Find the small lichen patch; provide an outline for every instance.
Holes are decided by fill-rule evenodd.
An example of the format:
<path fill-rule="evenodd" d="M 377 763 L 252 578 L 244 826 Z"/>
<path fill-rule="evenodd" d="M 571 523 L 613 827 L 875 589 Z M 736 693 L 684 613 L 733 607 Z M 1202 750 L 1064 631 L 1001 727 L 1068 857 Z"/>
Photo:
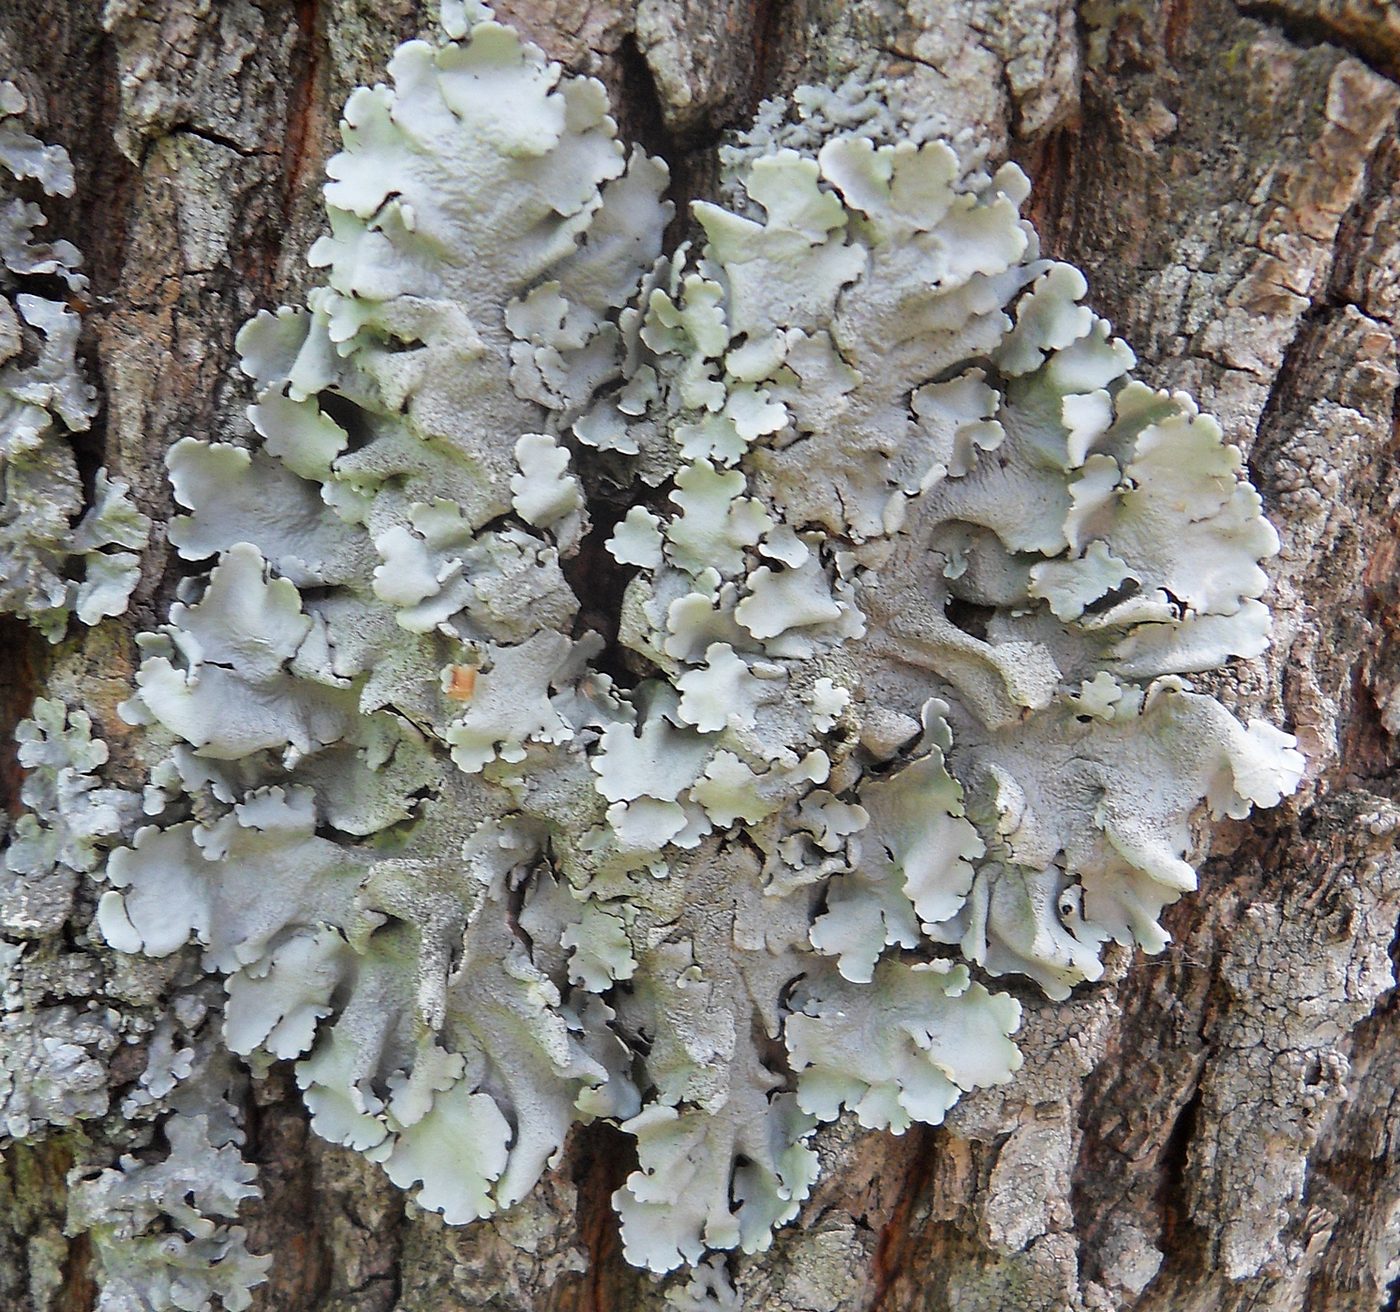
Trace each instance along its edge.
<path fill-rule="evenodd" d="M 36 233 L 47 221 L 40 204 L 24 198 L 27 189 L 48 196 L 73 194 L 72 166 L 63 147 L 44 145 L 19 126 L 27 104 L 13 84 L 0 82 L 0 611 L 24 617 L 54 643 L 63 637 L 71 614 L 88 626 L 123 612 L 139 575 L 139 551 L 146 545 L 150 523 L 130 502 L 126 484 L 99 470 L 88 503 L 68 439 L 88 428 L 97 410 L 96 392 L 85 379 L 76 355 L 80 325 L 78 313 L 48 289 L 60 279 L 73 294 L 86 288 L 79 251 L 68 241 L 43 242 Z"/>

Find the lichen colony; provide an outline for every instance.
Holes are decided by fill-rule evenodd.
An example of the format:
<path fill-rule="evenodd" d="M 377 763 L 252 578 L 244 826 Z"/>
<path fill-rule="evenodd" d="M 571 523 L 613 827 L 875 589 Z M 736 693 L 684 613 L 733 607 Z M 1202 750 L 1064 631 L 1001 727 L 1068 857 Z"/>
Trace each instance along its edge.
<path fill-rule="evenodd" d="M 179 515 L 168 534 L 190 569 L 164 626 L 147 636 L 128 717 L 146 727 L 152 770 L 141 828 L 107 863 L 98 925 L 112 948 L 162 957 L 194 939 L 226 985 L 225 1040 L 257 1069 L 290 1058 L 318 1133 L 369 1155 L 423 1206 L 465 1223 L 521 1200 L 579 1122 L 604 1117 L 635 1137 L 639 1165 L 614 1197 L 629 1261 L 663 1272 L 724 1249 L 761 1250 L 815 1180 L 814 1128 L 848 1111 L 870 1128 L 938 1122 L 964 1091 L 1013 1078 L 1020 1006 L 999 980 L 1024 975 L 1053 999 L 1100 975 L 1107 942 L 1164 948 L 1159 912 L 1193 885 L 1191 822 L 1276 804 L 1302 772 L 1292 738 L 1260 720 L 1244 724 L 1185 677 L 1259 654 L 1269 641 L 1263 561 L 1278 548 L 1237 451 L 1190 401 L 1132 379 L 1133 354 L 1085 305 L 1081 273 L 1040 257 L 1016 167 L 988 174 L 905 118 L 881 88 L 801 89 L 724 152 L 724 203 L 695 203 L 693 240 L 665 251 L 667 167 L 619 141 L 600 83 L 565 73 L 481 9 L 447 6 L 445 37 L 401 46 L 386 84 L 353 93 L 325 195 L 330 227 L 309 255 L 325 279 L 301 307 L 260 314 L 238 338 L 256 435 L 244 447 L 184 437 L 168 453 Z"/>

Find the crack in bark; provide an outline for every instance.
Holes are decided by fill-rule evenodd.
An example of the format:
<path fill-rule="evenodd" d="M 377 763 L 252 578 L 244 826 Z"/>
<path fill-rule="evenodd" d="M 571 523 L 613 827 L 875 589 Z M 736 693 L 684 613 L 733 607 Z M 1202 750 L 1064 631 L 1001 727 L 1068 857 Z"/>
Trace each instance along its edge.
<path fill-rule="evenodd" d="M 225 149 L 245 159 L 273 153 L 261 148 L 248 147 L 217 131 L 192 122 L 182 122 L 170 126 L 163 135 L 149 139 L 147 150 L 161 140 L 181 136 L 188 136 Z"/>
<path fill-rule="evenodd" d="M 570 1279 L 553 1288 L 542 1306 L 553 1312 L 613 1312 L 618 1305 L 613 1296 L 622 1264 L 619 1224 L 611 1202 L 613 1192 L 624 1183 L 629 1170 L 636 1165 L 635 1148 L 618 1130 L 599 1121 L 577 1130 L 570 1154 L 574 1164 L 576 1240 L 586 1255 L 587 1267 L 576 1279 Z"/>
<path fill-rule="evenodd" d="M 1195 1136 L 1203 1102 L 1203 1074 L 1210 1060 L 1208 1056 L 1195 1072 L 1190 1096 L 1181 1106 L 1163 1146 L 1159 1162 L 1161 1175 L 1159 1195 L 1163 1227 L 1164 1270 L 1168 1264 L 1183 1264 L 1192 1261 L 1190 1253 L 1181 1250 L 1193 1248 L 1194 1244 L 1181 1245 L 1182 1232 L 1194 1232 L 1199 1230 L 1191 1215 L 1188 1194 L 1188 1159 L 1190 1146 Z"/>
<path fill-rule="evenodd" d="M 282 213 L 284 221 L 289 220 L 297 197 L 301 190 L 302 177 L 306 166 L 310 127 L 316 109 L 316 91 L 320 81 L 321 47 L 319 0 L 295 0 L 294 19 L 297 36 L 292 63 L 296 73 L 289 97 L 287 136 L 283 152 L 283 184 Z"/>
<path fill-rule="evenodd" d="M 1346 295 L 1343 289 L 1354 273 L 1358 253 L 1355 249 L 1360 222 L 1376 203 L 1371 186 L 1378 173 L 1377 161 L 1389 138 L 1382 136 L 1375 149 L 1366 160 L 1357 197 L 1340 218 L 1333 238 L 1326 282 L 1319 293 L 1309 298 L 1309 306 L 1300 316 L 1294 333 L 1284 348 L 1256 425 L 1256 440 L 1245 463 L 1251 480 L 1261 490 L 1266 484 L 1264 477 L 1265 455 L 1273 452 L 1278 445 L 1270 438 L 1282 436 L 1283 397 L 1298 372 L 1298 360 L 1308 358 L 1308 346 L 1311 336 L 1327 314 L 1350 306 L 1370 319 L 1369 311 Z M 1400 409 L 1397 409 L 1397 431 L 1400 431 Z M 1395 403 L 1400 408 L 1400 394 Z"/>
<path fill-rule="evenodd" d="M 937 1153 L 939 1132 L 936 1128 L 920 1124 L 910 1132 L 912 1142 L 908 1169 L 901 1183 L 890 1218 L 881 1229 L 874 1257 L 874 1292 L 865 1312 L 884 1312 L 887 1301 L 899 1278 L 908 1271 L 908 1251 L 916 1236 L 910 1222 L 914 1205 L 926 1193 Z"/>
<path fill-rule="evenodd" d="M 783 0 L 752 0 L 752 25 L 754 33 L 754 59 L 751 90 L 748 108 L 751 113 L 756 110 L 759 103 L 770 94 L 775 60 L 774 56 L 781 32 L 779 17 L 784 7 Z"/>
<path fill-rule="evenodd" d="M 881 45 L 876 48 L 882 53 L 920 66 L 942 74 L 944 70 L 936 63 L 911 51 L 904 50 L 894 45 Z"/>
<path fill-rule="evenodd" d="M 1311 17 L 1284 10 L 1269 0 L 1237 0 L 1237 8 L 1241 14 L 1276 32 L 1292 45 L 1301 49 L 1328 46 L 1365 64 L 1371 71 L 1392 82 L 1400 84 L 1400 53 L 1340 31 L 1320 15 Z"/>

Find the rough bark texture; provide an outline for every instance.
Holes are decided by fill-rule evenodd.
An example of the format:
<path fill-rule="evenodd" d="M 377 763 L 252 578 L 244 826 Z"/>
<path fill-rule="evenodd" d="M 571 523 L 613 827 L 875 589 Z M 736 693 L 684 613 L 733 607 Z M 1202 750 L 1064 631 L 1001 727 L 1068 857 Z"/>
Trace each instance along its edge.
<path fill-rule="evenodd" d="M 1046 251 L 1087 271 L 1093 304 L 1135 348 L 1148 381 L 1190 388 L 1243 449 L 1285 546 L 1272 567 L 1276 639 L 1266 659 L 1224 681 L 1220 695 L 1243 712 L 1269 712 L 1297 733 L 1311 760 L 1306 788 L 1281 809 L 1214 832 L 1200 890 L 1171 911 L 1172 947 L 1155 960 L 1116 958 L 1108 981 L 1057 1005 L 1026 995 L 1025 1068 L 1014 1084 L 965 1098 L 944 1129 L 891 1138 L 837 1126 L 822 1137 L 823 1183 L 770 1253 L 731 1264 L 747 1308 L 815 1312 L 861 1309 L 1388 1309 L 1400 1298 L 1400 1026 L 1391 975 L 1399 886 L 1400 695 L 1396 333 L 1400 331 L 1400 24 L 1381 0 L 911 0 L 504 0 L 497 9 L 558 59 L 609 83 L 625 132 L 672 161 L 678 202 L 706 186 L 716 141 L 765 95 L 872 67 L 909 79 L 933 115 L 1027 168 Z M 351 86 L 377 78 L 392 47 L 433 18 L 417 0 L 12 0 L 0 7 L 0 64 L 78 166 L 77 195 L 51 221 L 83 248 L 92 278 L 86 346 L 106 403 L 80 461 L 113 465 L 158 522 L 170 513 L 161 455 L 178 437 L 238 434 L 246 397 L 231 365 L 235 331 L 256 310 L 300 295 L 339 107 Z M 310 1137 L 292 1080 L 277 1070 L 249 1092 L 251 1142 L 266 1198 L 252 1213 L 250 1246 L 277 1261 L 254 1306 L 288 1312 L 449 1312 L 459 1309 L 615 1309 L 660 1307 L 661 1286 L 623 1263 L 607 1198 L 629 1168 L 612 1131 L 590 1128 L 529 1200 L 497 1221 L 455 1230 L 409 1206 L 373 1165 Z M 78 1160 L 101 1164 L 109 1133 L 101 1119 L 10 1151 L 0 1167 L 0 1307 L 75 1312 L 95 1297 L 86 1242 L 63 1237 L 64 1173 Z M 154 624 L 173 580 L 157 543 L 129 616 L 54 649 L 7 624 L 0 659 L 7 724 L 25 715 L 37 689 L 82 696 L 119 761 L 134 630 Z M 45 945 L 31 1000 L 59 1025 L 104 997 L 151 1008 L 179 961 L 124 980 L 82 933 L 91 902 L 80 899 L 71 936 Z M 89 1054 L 94 1097 L 114 1107 L 142 1059 L 128 1050 Z"/>

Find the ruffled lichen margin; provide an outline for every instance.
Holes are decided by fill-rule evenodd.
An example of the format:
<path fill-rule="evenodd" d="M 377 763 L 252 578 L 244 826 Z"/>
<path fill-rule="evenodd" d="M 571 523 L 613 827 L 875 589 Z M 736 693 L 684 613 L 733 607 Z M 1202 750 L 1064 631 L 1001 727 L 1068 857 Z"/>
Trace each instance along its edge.
<path fill-rule="evenodd" d="M 98 924 L 113 948 L 161 957 L 194 938 L 226 983 L 225 1040 L 255 1067 L 292 1058 L 317 1132 L 370 1155 L 423 1206 L 463 1223 L 522 1199 L 578 1121 L 605 1117 L 636 1138 L 638 1166 L 614 1197 L 629 1260 L 661 1272 L 732 1247 L 756 1251 L 796 1212 L 815 1178 L 814 1127 L 849 1110 L 871 1128 L 938 1122 L 962 1092 L 1014 1076 L 1019 1005 L 994 980 L 1025 975 L 1054 999 L 1098 975 L 1108 941 L 1162 950 L 1161 908 L 1193 886 L 1192 822 L 1276 803 L 1302 772 L 1292 738 L 1260 720 L 1245 725 L 1186 680 L 1267 645 L 1264 561 L 1278 545 L 1236 451 L 1189 401 L 1131 380 L 1132 352 L 1086 307 L 1078 271 L 1040 258 L 1018 169 L 984 173 L 902 116 L 881 88 L 798 91 L 725 153 L 725 204 L 696 204 L 696 241 L 663 255 L 665 165 L 619 143 L 601 85 L 563 72 L 476 7 L 447 6 L 445 39 L 402 46 L 385 85 L 353 93 L 326 195 L 331 230 L 310 252 L 327 279 L 302 308 L 261 315 L 239 336 L 257 440 L 244 447 L 183 439 L 168 458 L 180 515 L 169 536 L 192 569 L 161 631 L 148 635 L 128 717 L 148 726 L 147 825 L 107 862 Z"/>
<path fill-rule="evenodd" d="M 45 144 L 25 130 L 26 100 L 12 83 L 0 81 L 0 612 L 23 618 L 56 644 L 65 634 L 71 614 L 88 626 L 124 611 L 139 574 L 139 552 L 147 543 L 149 520 L 130 503 L 127 485 L 97 470 L 86 510 L 83 483 L 68 439 L 88 429 L 96 411 L 96 394 L 76 359 L 81 317 L 67 302 L 87 289 L 79 250 L 67 240 L 44 241 L 37 232 L 48 221 L 38 198 L 73 195 L 74 179 L 70 158 L 64 148 Z"/>

